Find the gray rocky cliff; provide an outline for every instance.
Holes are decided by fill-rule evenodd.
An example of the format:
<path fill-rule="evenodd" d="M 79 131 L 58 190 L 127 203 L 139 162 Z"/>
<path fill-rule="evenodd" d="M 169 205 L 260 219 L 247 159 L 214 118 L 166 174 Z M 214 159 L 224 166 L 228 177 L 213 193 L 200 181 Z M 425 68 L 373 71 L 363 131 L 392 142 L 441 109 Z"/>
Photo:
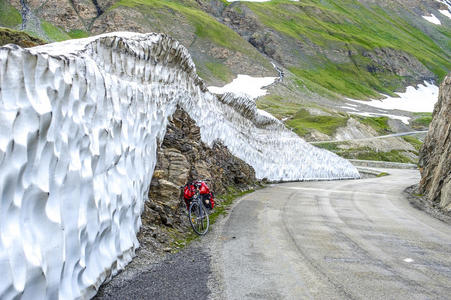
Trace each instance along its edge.
<path fill-rule="evenodd" d="M 420 160 L 419 160 L 421 175 L 421 180 L 419 188 L 420 192 L 424 194 L 433 204 L 446 211 L 451 211 L 451 74 L 447 75 L 440 87 L 439 99 L 435 107 L 433 114 L 433 119 L 430 125 L 428 134 L 420 151 Z"/>

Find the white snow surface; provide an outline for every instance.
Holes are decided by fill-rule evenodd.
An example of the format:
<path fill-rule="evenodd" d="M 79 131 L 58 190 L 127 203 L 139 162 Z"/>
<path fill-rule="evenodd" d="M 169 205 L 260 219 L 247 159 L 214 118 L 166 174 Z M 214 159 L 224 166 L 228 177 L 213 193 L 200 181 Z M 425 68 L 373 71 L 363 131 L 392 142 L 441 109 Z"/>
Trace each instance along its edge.
<path fill-rule="evenodd" d="M 451 19 L 451 14 L 449 10 L 439 10 L 440 13 L 447 17 Z"/>
<path fill-rule="evenodd" d="M 358 111 L 355 107 L 349 106 L 345 105 L 347 106 L 341 106 L 341 108 L 342 108 L 354 111 Z"/>
<path fill-rule="evenodd" d="M 258 97 L 266 95 L 267 91 L 263 88 L 273 83 L 278 77 L 254 77 L 247 75 L 239 74 L 232 82 L 222 87 L 218 87 L 212 86 L 208 87 L 209 91 L 216 94 L 223 94 L 229 92 L 237 94 L 242 94 L 249 97 L 254 99 Z"/>
<path fill-rule="evenodd" d="M 423 18 L 429 22 L 437 25 L 441 25 L 441 23 L 439 19 L 433 14 L 430 15 L 432 16 L 422 16 Z"/>
<path fill-rule="evenodd" d="M 327 151 L 313 147 L 288 130 L 276 118 L 257 110 L 253 100 L 228 93 L 219 97 L 208 92 L 203 81 L 196 74 L 195 67 L 186 49 L 173 39 L 161 34 L 114 33 L 85 39 L 74 40 L 27 49 L 12 45 L 0 48 L 0 267 L 0 299 L 71 299 L 92 297 L 104 280 L 124 267 L 132 258 L 139 244 L 136 236 L 141 224 L 141 216 L 156 162 L 157 141 L 163 141 L 168 120 L 178 106 L 185 110 L 196 122 L 200 128 L 202 140 L 209 145 L 219 139 L 236 155 L 254 167 L 258 178 L 274 180 L 303 180 L 357 178 L 359 174 L 349 162 Z"/>
<path fill-rule="evenodd" d="M 413 112 L 432 112 L 435 104 L 438 100 L 438 96 L 439 90 L 438 86 L 431 83 L 425 81 L 424 84 L 420 84 L 416 87 L 410 86 L 406 88 L 406 92 L 402 93 L 396 93 L 400 97 L 391 97 L 387 96 L 387 98 L 380 100 L 363 101 L 361 100 L 348 99 L 348 100 L 375 107 L 383 109 L 395 109 Z"/>

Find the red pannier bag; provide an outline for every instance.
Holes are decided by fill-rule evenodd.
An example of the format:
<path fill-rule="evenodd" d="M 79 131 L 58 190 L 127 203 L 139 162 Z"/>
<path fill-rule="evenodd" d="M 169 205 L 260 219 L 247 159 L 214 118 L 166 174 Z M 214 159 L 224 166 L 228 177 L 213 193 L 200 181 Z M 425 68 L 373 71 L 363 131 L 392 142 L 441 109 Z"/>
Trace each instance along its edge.
<path fill-rule="evenodd" d="M 210 193 L 202 195 L 205 206 L 209 208 L 209 209 L 213 209 L 215 204 L 214 200 L 214 196 L 213 192 L 210 192 Z M 207 200 L 209 201 L 204 201 Z"/>
<path fill-rule="evenodd" d="M 200 182 L 201 184 L 199 190 L 201 197 L 202 200 L 205 206 L 210 209 L 213 209 L 215 204 L 214 200 L 214 196 L 205 182 Z"/>
<path fill-rule="evenodd" d="M 210 190 L 208 186 L 207 186 L 205 182 L 201 181 L 200 183 L 201 185 L 199 189 L 199 191 L 201 195 L 210 193 Z"/>
<path fill-rule="evenodd" d="M 195 189 L 194 185 L 190 184 L 186 184 L 184 187 L 184 190 L 183 195 L 187 210 L 189 210 L 189 206 L 192 199 L 195 193 Z"/>
<path fill-rule="evenodd" d="M 186 184 L 184 188 L 184 199 L 187 200 L 191 200 L 195 193 L 195 189 L 194 185 L 190 184 Z"/>

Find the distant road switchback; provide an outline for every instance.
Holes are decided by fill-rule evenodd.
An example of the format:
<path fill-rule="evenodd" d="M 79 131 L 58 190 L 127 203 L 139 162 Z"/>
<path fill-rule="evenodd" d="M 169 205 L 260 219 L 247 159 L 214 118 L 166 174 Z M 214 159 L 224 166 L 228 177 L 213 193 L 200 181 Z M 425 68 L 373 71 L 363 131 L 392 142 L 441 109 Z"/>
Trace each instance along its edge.
<path fill-rule="evenodd" d="M 308 142 L 311 144 L 336 143 L 339 143 L 353 141 L 367 141 L 371 140 L 389 138 L 394 137 L 398 137 L 412 135 L 421 134 L 425 134 L 429 131 L 426 130 L 424 131 L 414 131 L 397 133 L 386 135 L 378 136 L 367 138 L 348 139 L 344 140 L 338 140 L 320 141 Z"/>
<path fill-rule="evenodd" d="M 390 169 L 389 176 L 360 180 L 307 182 L 278 184 L 245 196 L 233 209 L 229 217 L 224 223 L 215 242 L 219 261 L 216 268 L 220 278 L 224 281 L 222 297 L 229 299 L 448 299 L 451 294 L 451 227 L 410 206 L 403 192 L 405 188 L 419 181 L 419 171 Z"/>

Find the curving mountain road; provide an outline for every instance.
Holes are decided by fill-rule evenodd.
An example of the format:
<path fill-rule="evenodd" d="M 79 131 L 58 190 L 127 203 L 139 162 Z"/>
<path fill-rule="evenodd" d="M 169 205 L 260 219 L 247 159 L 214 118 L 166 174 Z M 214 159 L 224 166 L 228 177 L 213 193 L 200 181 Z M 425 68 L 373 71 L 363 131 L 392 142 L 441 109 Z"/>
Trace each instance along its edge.
<path fill-rule="evenodd" d="M 403 132 L 385 135 L 377 136 L 366 138 L 359 138 L 353 139 L 339 140 L 319 141 L 308 142 L 314 145 L 316 144 L 331 143 L 338 143 L 354 141 L 366 141 L 380 139 L 395 137 L 399 137 L 412 135 L 421 134 L 425 134 L 429 131 L 426 130 L 424 131 L 415 131 Z"/>
<path fill-rule="evenodd" d="M 389 169 L 390 176 L 352 181 L 309 182 L 278 184 L 246 196 L 234 207 L 233 211 L 223 225 L 215 242 L 218 255 L 217 271 L 224 284 L 221 298 L 234 299 L 449 299 L 451 292 L 451 227 L 411 207 L 402 192 L 406 187 L 419 182 L 419 173 L 415 170 L 403 170 Z"/>

